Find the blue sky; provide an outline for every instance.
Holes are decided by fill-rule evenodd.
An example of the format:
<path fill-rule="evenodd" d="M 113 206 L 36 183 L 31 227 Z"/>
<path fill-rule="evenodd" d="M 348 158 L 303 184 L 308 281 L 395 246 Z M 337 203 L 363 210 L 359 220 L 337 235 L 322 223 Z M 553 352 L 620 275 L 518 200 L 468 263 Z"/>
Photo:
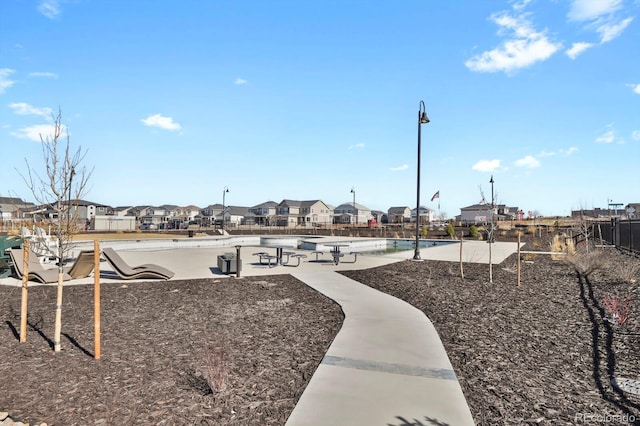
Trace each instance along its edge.
<path fill-rule="evenodd" d="M 422 125 L 421 204 L 452 215 L 490 195 L 492 174 L 497 202 L 548 215 L 568 215 L 572 209 L 606 207 L 607 202 L 640 202 L 640 0 L 425 1 L 321 0 L 170 1 L 166 0 L 2 0 L 0 7 L 0 195 L 35 200 L 17 171 L 24 172 L 25 160 L 42 171 L 42 153 L 38 135 L 50 134 L 51 115 L 60 109 L 73 146 L 87 150 L 84 165 L 94 169 L 86 199 L 115 206 L 148 204 L 207 205 L 222 202 L 222 191 L 227 186 L 226 204 L 252 206 L 267 201 L 320 199 L 335 206 L 353 200 L 351 190 L 355 188 L 356 202 L 384 211 L 393 206 L 415 207 L 419 103 L 424 100 L 431 123 Z M 437 190 L 441 198 L 429 201 Z"/>

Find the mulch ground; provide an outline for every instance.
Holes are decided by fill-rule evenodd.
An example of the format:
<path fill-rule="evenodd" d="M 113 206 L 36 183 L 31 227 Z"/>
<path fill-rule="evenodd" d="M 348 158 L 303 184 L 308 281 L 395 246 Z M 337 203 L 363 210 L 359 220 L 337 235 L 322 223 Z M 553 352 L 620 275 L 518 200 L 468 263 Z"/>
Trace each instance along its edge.
<path fill-rule="evenodd" d="M 342 311 L 336 304 L 288 275 L 254 278 L 113 284 L 102 284 L 102 355 L 100 360 L 94 360 L 93 286 L 77 286 L 64 288 L 62 323 L 62 352 L 52 353 L 55 315 L 56 286 L 32 287 L 29 291 L 28 335 L 26 343 L 19 343 L 21 289 L 0 286 L 0 411 L 8 411 L 13 419 L 34 423 L 46 422 L 50 425 L 125 424 L 191 425 L 195 424 L 228 425 L 280 425 L 284 424 L 343 321 Z"/>
<path fill-rule="evenodd" d="M 102 285 L 102 360 L 93 360 L 92 286 L 64 288 L 62 353 L 51 353 L 55 302 L 55 287 L 32 287 L 29 296 L 29 334 L 27 343 L 18 343 L 20 288 L 0 287 L 0 411 L 9 411 L 15 419 L 53 424 L 284 424 L 343 320 L 338 306 L 289 276 Z M 488 425 L 614 423 L 640 423 L 640 397 L 619 390 L 610 383 L 613 376 L 640 380 L 640 259 L 608 248 L 595 257 L 582 258 L 579 268 L 598 266 L 588 277 L 579 275 L 572 266 L 544 255 L 526 255 L 520 288 L 516 284 L 515 255 L 493 268 L 493 282 L 489 282 L 489 265 L 464 264 L 464 280 L 457 262 L 406 261 L 369 270 L 344 272 L 347 276 L 404 300 L 424 311 L 438 330 L 477 424 Z M 619 324 L 605 305 L 605 297 L 617 294 L 622 299 L 631 294 L 631 312 L 624 326 Z M 548 249 L 548 241 L 527 246 Z M 412 425 L 430 424 L 424 419 L 415 419 Z M 224 376 L 218 361 L 227 359 Z M 226 378 L 225 386 L 217 386 L 216 378 Z"/>

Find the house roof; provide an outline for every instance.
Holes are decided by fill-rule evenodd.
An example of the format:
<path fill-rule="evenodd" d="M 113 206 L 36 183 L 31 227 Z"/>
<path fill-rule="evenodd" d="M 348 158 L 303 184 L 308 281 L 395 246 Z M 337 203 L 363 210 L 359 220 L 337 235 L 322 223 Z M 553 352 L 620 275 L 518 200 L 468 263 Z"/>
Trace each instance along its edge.
<path fill-rule="evenodd" d="M 278 203 L 274 201 L 267 201 L 262 203 L 261 203 L 252 207 L 253 208 L 261 208 L 268 207 L 266 208 L 274 207 L 278 206 Z"/>

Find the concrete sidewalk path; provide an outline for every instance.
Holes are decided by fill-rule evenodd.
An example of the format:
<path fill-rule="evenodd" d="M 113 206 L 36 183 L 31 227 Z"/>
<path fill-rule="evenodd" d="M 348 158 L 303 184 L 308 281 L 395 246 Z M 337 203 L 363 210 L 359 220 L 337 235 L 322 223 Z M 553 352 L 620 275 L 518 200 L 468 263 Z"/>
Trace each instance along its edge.
<path fill-rule="evenodd" d="M 335 272 L 301 272 L 292 275 L 314 289 L 337 302 L 345 314 L 343 326 L 332 343 L 288 420 L 286 426 L 311 425 L 378 425 L 382 426 L 416 424 L 474 425 L 473 419 L 450 362 L 439 337 L 431 322 L 422 312 L 405 302 L 364 285 Z"/>

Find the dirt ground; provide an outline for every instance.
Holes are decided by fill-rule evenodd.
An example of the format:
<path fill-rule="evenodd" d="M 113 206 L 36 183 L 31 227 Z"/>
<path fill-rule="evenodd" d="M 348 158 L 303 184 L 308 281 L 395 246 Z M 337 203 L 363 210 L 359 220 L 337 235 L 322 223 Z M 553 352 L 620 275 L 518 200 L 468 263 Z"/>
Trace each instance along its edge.
<path fill-rule="evenodd" d="M 62 353 L 52 354 L 55 287 L 35 287 L 30 290 L 28 342 L 18 343 L 20 316 L 20 288 L 0 287 L 0 411 L 9 411 L 13 418 L 56 425 L 113 424 L 150 424 L 283 425 L 343 321 L 339 307 L 288 275 L 248 278 L 102 285 L 102 360 L 93 360 L 92 286 L 67 287 L 64 292 Z M 405 261 L 365 271 L 348 271 L 344 275 L 405 300 L 425 312 L 438 330 L 477 424 L 488 425 L 615 423 L 640 423 L 640 397 L 612 386 L 612 378 L 640 379 L 640 259 L 608 248 L 575 261 L 582 275 L 566 262 L 553 260 L 547 255 L 525 255 L 520 288 L 516 284 L 515 255 L 493 268 L 493 283 L 489 282 L 489 265 L 464 264 L 464 280 L 457 263 Z M 622 326 L 605 304 L 606 297 L 618 294 L 621 302 L 630 294 L 630 315 Z M 548 250 L 547 242 L 536 244 L 542 250 Z"/>

